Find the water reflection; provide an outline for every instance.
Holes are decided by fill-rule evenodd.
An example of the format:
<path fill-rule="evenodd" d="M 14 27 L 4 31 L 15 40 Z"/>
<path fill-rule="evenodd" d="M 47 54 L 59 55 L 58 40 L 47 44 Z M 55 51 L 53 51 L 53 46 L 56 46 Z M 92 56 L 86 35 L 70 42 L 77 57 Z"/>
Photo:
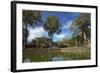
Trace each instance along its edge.
<path fill-rule="evenodd" d="M 54 56 L 52 59 L 52 61 L 64 61 L 64 58 L 61 56 Z"/>
<path fill-rule="evenodd" d="M 24 62 L 28 62 L 26 63 L 31 62 L 31 60 L 27 58 L 27 59 L 24 60 Z"/>

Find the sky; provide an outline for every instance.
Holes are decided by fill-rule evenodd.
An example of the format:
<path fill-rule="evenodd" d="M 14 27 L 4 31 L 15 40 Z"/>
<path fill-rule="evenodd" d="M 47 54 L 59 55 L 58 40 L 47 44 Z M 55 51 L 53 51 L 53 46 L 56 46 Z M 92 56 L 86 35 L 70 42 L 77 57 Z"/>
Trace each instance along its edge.
<path fill-rule="evenodd" d="M 55 33 L 54 32 L 53 39 L 54 42 L 62 40 L 65 38 L 70 38 L 72 36 L 73 32 L 70 28 L 70 27 L 72 23 L 80 14 L 81 13 L 69 12 L 58 12 L 46 11 L 42 11 L 42 20 L 45 22 L 47 20 L 48 16 L 56 16 L 59 20 L 62 26 L 61 30 L 62 30 L 60 34 L 58 35 Z M 37 37 L 48 37 L 48 32 L 45 31 L 42 26 L 37 26 L 39 27 L 35 27 L 34 30 L 32 27 L 28 27 L 29 35 L 27 40 L 29 41 L 27 42 L 30 42 Z M 43 23 L 39 23 L 42 25 L 43 25 Z"/>

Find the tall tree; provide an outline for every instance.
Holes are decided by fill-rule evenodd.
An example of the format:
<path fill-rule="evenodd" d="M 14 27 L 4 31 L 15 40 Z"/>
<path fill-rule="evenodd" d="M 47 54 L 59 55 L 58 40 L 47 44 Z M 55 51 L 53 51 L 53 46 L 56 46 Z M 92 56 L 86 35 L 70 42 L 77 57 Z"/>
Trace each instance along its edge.
<path fill-rule="evenodd" d="M 72 27 L 76 29 L 73 31 L 77 30 L 76 27 L 80 29 L 80 32 L 82 32 L 82 35 L 80 36 L 84 37 L 84 45 L 86 43 L 87 37 L 91 37 L 90 36 L 89 32 L 90 34 L 90 28 L 89 30 L 88 26 L 91 26 L 91 18 L 90 20 L 91 16 L 90 13 L 81 13 L 79 17 L 72 23 Z"/>
<path fill-rule="evenodd" d="M 22 17 L 23 21 L 22 19 L 23 23 L 23 29 L 24 27 L 23 33 L 24 31 L 23 36 L 24 39 L 25 37 L 24 41 L 26 45 L 27 43 L 27 39 L 28 35 L 27 37 L 28 31 L 28 26 L 32 26 L 33 27 L 37 26 L 37 24 L 40 20 L 41 22 L 41 12 L 39 11 L 25 10 L 24 9 L 22 13 Z M 24 37 L 24 35 L 25 35 L 25 36 Z"/>
<path fill-rule="evenodd" d="M 22 30 L 23 39 L 22 37 L 23 41 L 23 45 L 25 46 L 22 47 L 25 47 L 26 36 L 27 38 L 29 35 L 28 29 L 27 31 L 24 27 Z"/>
<path fill-rule="evenodd" d="M 60 34 L 61 30 L 61 26 L 60 22 L 58 18 L 54 16 L 49 16 L 43 27 L 45 27 L 43 28 L 47 31 L 51 41 L 50 43 L 51 45 L 50 47 L 52 48 L 52 41 L 54 32 L 55 33 Z"/>

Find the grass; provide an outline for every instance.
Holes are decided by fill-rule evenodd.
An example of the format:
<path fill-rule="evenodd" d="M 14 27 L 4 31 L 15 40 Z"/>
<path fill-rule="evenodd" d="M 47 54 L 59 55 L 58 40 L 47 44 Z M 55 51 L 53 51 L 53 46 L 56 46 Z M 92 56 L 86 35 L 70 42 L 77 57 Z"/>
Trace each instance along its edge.
<path fill-rule="evenodd" d="M 92 58 L 91 57 L 90 49 L 86 49 L 84 50 L 80 50 L 82 51 L 76 50 L 78 51 L 73 51 L 73 50 L 69 52 L 68 51 L 64 52 L 55 52 L 53 51 L 54 52 L 41 53 L 43 54 L 39 53 L 41 54 L 35 53 L 33 52 L 35 51 L 28 51 L 27 49 L 26 53 L 24 50 L 23 55 L 23 61 L 26 59 L 30 59 L 31 62 L 39 62 L 52 61 L 52 58 L 56 56 L 60 56 L 64 58 L 64 60 L 67 60 L 65 61 L 70 60 L 84 60 Z M 74 48 L 74 50 L 75 50 L 75 49 Z"/>

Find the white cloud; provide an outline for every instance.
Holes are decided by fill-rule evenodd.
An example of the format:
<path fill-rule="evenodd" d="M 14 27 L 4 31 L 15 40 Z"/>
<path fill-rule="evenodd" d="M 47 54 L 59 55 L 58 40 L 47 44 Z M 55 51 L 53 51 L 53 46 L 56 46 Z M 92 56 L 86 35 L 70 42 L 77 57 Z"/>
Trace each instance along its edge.
<path fill-rule="evenodd" d="M 62 29 L 65 29 L 71 27 L 71 25 L 73 21 L 71 20 L 69 21 L 68 21 L 64 24 L 63 25 Z"/>
<path fill-rule="evenodd" d="M 26 39 L 30 42 L 37 37 L 43 37 L 43 34 L 47 32 L 42 28 L 44 27 L 36 27 L 34 28 L 30 27 L 28 28 L 29 34 L 28 39 Z"/>
<path fill-rule="evenodd" d="M 55 34 L 54 37 L 59 39 L 63 39 L 62 38 L 66 37 L 66 34 L 58 34 L 60 35 Z"/>

